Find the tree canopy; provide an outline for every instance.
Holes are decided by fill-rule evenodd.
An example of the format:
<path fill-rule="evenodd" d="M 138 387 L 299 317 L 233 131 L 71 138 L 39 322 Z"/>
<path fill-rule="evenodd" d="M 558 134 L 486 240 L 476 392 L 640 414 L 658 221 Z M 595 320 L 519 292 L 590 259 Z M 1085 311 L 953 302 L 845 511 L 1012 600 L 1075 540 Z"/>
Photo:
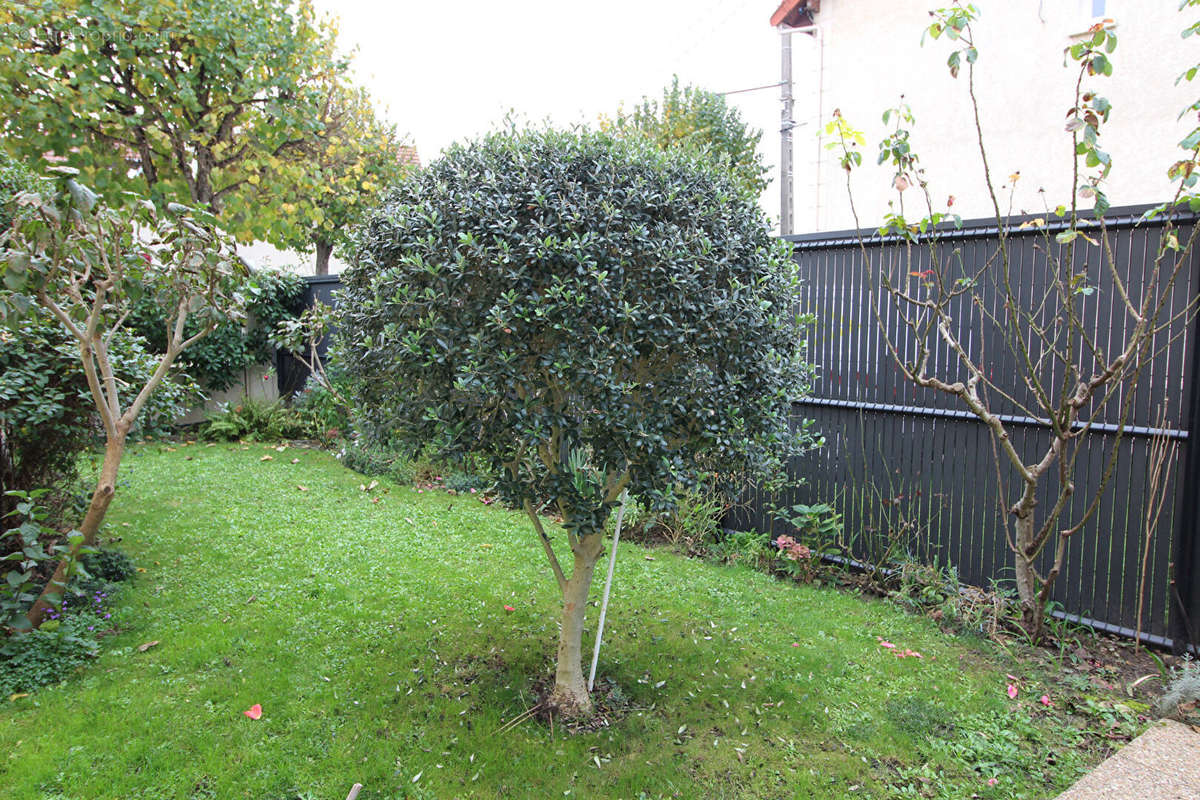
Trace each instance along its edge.
<path fill-rule="evenodd" d="M 248 220 L 258 215 L 264 206 L 272 209 L 266 219 L 270 227 L 264 237 L 283 247 L 304 251 L 316 250 L 315 274 L 326 274 L 332 249 L 349 244 L 352 229 L 378 201 L 385 188 L 395 183 L 407 169 L 415 168 L 405 159 L 404 142 L 392 124 L 381 121 L 366 91 L 334 80 L 326 86 L 319 113 L 321 135 L 306 148 L 305 168 L 298 172 L 282 161 L 280 173 L 272 171 L 255 192 L 239 195 L 235 214 Z"/>
<path fill-rule="evenodd" d="M 347 62 L 336 53 L 333 24 L 318 18 L 309 0 L 196 0 L 185 3 L 67 0 L 5 4 L 0 10 L 0 101 L 8 111 L 3 126 L 7 146 L 32 163 L 47 151 L 67 159 L 102 196 L 126 190 L 148 193 L 159 203 L 174 201 L 219 212 L 236 194 L 252 190 L 268 179 L 285 184 L 302 179 L 306 156 L 322 132 L 321 109 L 326 87 L 344 74 Z M 263 205 L 255 215 L 221 216 L 221 226 L 241 239 L 266 238 L 273 231 L 270 205 Z"/>
<path fill-rule="evenodd" d="M 623 133 L 644 136 L 661 148 L 691 148 L 724 165 L 732 171 L 737 185 L 757 199 L 767 187 L 767 169 L 758 148 L 763 132 L 750 127 L 742 118 L 739 110 L 728 102 L 724 96 L 695 86 L 681 86 L 677 75 L 670 85 L 664 89 L 660 100 L 646 98 L 630 112 L 619 111 L 614 120 L 605 119 L 603 124 Z"/>

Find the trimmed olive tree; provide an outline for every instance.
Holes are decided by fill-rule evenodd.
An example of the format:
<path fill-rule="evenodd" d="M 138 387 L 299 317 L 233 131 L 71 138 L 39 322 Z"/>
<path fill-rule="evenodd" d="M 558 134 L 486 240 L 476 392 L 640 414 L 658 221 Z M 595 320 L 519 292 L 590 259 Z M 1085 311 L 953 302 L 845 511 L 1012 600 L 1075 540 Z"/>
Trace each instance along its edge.
<path fill-rule="evenodd" d="M 554 688 L 545 703 L 559 713 L 578 716 L 592 709 L 580 661 L 584 613 L 595 567 L 604 549 L 605 522 L 624 491 L 650 506 L 664 507 L 677 489 L 716 476 L 735 486 L 748 475 L 780 474 L 781 461 L 810 441 L 803 429 L 789 430 L 790 400 L 806 388 L 811 371 L 803 359 L 803 321 L 794 308 L 796 272 L 785 243 L 771 240 L 766 218 L 724 171 L 699 156 L 661 151 L 645 141 L 585 131 L 511 131 L 452 148 L 429 168 L 396 187 L 363 228 L 338 306 L 341 347 L 361 417 L 384 435 L 420 442 L 439 441 L 449 453 L 477 452 L 492 459 L 505 500 L 528 512 L 563 599 Z M 537 511 L 544 504 L 560 518 L 573 563 L 567 572 Z"/>

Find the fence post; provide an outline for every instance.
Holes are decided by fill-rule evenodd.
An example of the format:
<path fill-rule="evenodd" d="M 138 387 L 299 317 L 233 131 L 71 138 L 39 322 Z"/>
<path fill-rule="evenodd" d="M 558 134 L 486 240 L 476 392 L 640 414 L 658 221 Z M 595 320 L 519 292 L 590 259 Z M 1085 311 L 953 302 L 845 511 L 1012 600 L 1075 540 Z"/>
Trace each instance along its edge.
<path fill-rule="evenodd" d="M 1178 511 L 1175 540 L 1172 555 L 1172 584 L 1169 591 L 1168 628 L 1173 651 L 1177 656 L 1196 646 L 1199 640 L 1197 625 L 1200 620 L 1200 583 L 1195 574 L 1200 565 L 1200 492 L 1195 490 L 1200 487 L 1200 382 L 1200 316 L 1192 322 L 1188 340 L 1188 374 L 1185 401 L 1187 408 L 1186 422 L 1188 434 L 1182 471 L 1177 485 Z M 1193 294 L 1200 292 L 1200 263 L 1193 266 L 1190 288 Z"/>

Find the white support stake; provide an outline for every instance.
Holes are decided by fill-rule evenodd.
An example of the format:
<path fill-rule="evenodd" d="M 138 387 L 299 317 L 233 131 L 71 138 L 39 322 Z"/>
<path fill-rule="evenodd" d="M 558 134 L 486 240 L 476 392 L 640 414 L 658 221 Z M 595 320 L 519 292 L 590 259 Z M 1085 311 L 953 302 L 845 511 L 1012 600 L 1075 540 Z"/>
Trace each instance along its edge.
<path fill-rule="evenodd" d="M 593 655 L 588 682 L 588 692 L 592 691 L 594 687 L 594 681 L 602 639 L 615 565 L 617 548 L 628 497 L 628 491 L 623 491 L 621 501 L 621 505 L 618 511 L 607 576 L 604 590 Z"/>

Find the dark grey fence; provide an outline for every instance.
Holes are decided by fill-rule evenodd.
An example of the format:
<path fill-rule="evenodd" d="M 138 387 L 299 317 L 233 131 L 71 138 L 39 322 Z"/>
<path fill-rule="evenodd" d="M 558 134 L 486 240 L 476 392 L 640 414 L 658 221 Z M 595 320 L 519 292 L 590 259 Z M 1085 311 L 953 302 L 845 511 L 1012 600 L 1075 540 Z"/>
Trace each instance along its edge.
<path fill-rule="evenodd" d="M 280 395 L 286 397 L 302 389 L 307 381 L 308 369 L 288 352 L 278 352 L 276 360 L 277 381 Z M 311 306 L 318 301 L 330 306 L 334 304 L 334 295 L 341 285 L 340 276 L 334 275 L 306 276 L 305 280 L 307 284 L 305 302 L 305 306 Z M 327 346 L 327 342 L 322 342 L 318 349 L 323 359 Z"/>
<path fill-rule="evenodd" d="M 886 352 L 869 301 L 857 238 L 850 232 L 791 237 L 805 281 L 799 302 L 818 318 L 809 345 L 820 374 L 812 396 L 794 403 L 794 420 L 812 419 L 827 445 L 789 465 L 792 476 L 804 482 L 780 498 L 749 491 L 746 504 L 730 513 L 725 527 L 776 534 L 790 531 L 772 509 L 798 503 L 833 502 L 844 515 L 845 540 L 854 558 L 884 562 L 903 556 L 955 569 L 963 582 L 982 587 L 1012 585 L 1012 556 L 1005 542 L 989 431 L 953 398 L 907 384 Z M 1166 646 L 1196 642 L 1200 610 L 1200 583 L 1192 578 L 1200 562 L 1200 448 L 1189 447 L 1189 431 L 1200 430 L 1200 394 L 1194 385 L 1200 372 L 1200 349 L 1194 325 L 1183 320 L 1156 339 L 1154 357 L 1145 362 L 1124 435 L 1116 442 L 1117 405 L 1091 434 L 1075 474 L 1077 489 L 1068 516 L 1079 513 L 1101 478 L 1106 456 L 1116 444 L 1120 459 L 1093 521 L 1069 540 L 1064 570 L 1055 584 L 1056 613 L 1129 637 L 1139 628 L 1147 641 Z M 1110 212 L 1108 233 L 1131 290 L 1139 290 L 1157 247 L 1162 223 L 1138 223 L 1142 208 Z M 1096 291 L 1088 303 L 1088 325 L 1103 344 L 1115 343 L 1128 319 L 1094 249 L 1080 247 L 1074 267 Z M 993 223 L 979 222 L 945 234 L 938 254 L 959 256 L 966 265 L 979 265 L 994 252 L 997 236 Z M 1035 297 L 1045 287 L 1045 259 L 1039 254 L 1040 229 L 1013 231 L 1014 278 Z M 1150 441 L 1157 432 L 1174 443 L 1169 483 L 1161 488 L 1168 499 L 1155 526 L 1146 525 L 1154 505 L 1148 471 Z M 1036 453 L 1046 442 L 1046 425 L 1002 404 L 992 408 L 1005 416 L 1019 451 Z M 1200 287 L 1200 258 L 1193 258 L 1184 271 L 1167 313 L 1181 311 Z M 973 352 L 987 347 L 990 368 L 1000 375 L 1016 371 L 1002 342 L 968 337 Z M 906 256 L 902 241 L 868 238 L 870 256 L 899 264 Z M 309 299 L 331 303 L 340 284 L 337 275 L 309 278 Z M 305 369 L 285 354 L 279 368 L 281 391 L 303 386 Z M 978 321 L 966 304 L 954 312 L 963 329 Z M 954 361 L 943 345 L 933 355 L 943 374 Z"/>
<path fill-rule="evenodd" d="M 794 403 L 795 419 L 812 419 L 827 445 L 789 465 L 792 476 L 806 483 L 776 498 L 750 491 L 747 506 L 731 513 L 726 527 L 777 533 L 790 532 L 772 510 L 798 503 L 831 502 L 844 514 L 845 542 L 854 558 L 876 562 L 904 556 L 954 569 L 965 584 L 1012 587 L 1012 556 L 1006 543 L 989 431 L 956 398 L 908 384 L 887 352 L 872 307 L 861 250 L 853 233 L 791 237 L 804 280 L 800 305 L 818 318 L 809 344 L 820 375 L 812 396 Z M 1118 448 L 1117 467 L 1091 523 L 1068 539 L 1065 564 L 1053 592 L 1056 612 L 1126 636 L 1138 631 L 1158 645 L 1195 641 L 1200 602 L 1191 577 L 1197 564 L 1196 495 L 1200 459 L 1189 445 L 1189 431 L 1200 424 L 1195 387 L 1196 333 L 1185 317 L 1155 339 L 1153 357 L 1145 360 L 1123 437 L 1116 439 L 1122 395 L 1110 403 L 1106 415 L 1088 436 L 1076 468 L 1076 489 L 1064 520 L 1081 513 L 1094 494 L 1113 446 Z M 1085 324 L 1102 346 L 1115 346 L 1129 319 L 1094 247 L 1078 247 L 1073 267 L 1095 291 L 1087 300 Z M 1137 223 L 1142 209 L 1121 209 L 1109 215 L 1109 236 L 1131 293 L 1140 290 L 1156 253 L 1162 223 Z M 953 314 L 963 342 L 997 376 L 1017 373 L 1001 324 L 978 335 L 980 315 L 965 295 Z M 1042 229 L 1015 230 L 1011 240 L 1014 284 L 1025 298 L 1042 298 L 1048 281 Z M 962 230 L 945 233 L 937 257 L 961 258 L 969 273 L 994 254 L 998 242 L 994 223 L 967 223 Z M 1016 405 L 993 400 L 992 409 L 1004 416 L 1017 449 L 1026 457 L 1043 451 L 1049 439 L 1047 424 L 1023 415 Z M 925 270 L 931 257 L 923 246 L 909 251 L 901 240 L 870 237 L 868 256 L 900 269 Z M 1149 474 L 1149 446 L 1156 433 L 1172 442 L 1170 483 L 1158 485 L 1167 500 L 1156 524 L 1149 524 L 1155 504 Z M 1183 311 L 1200 284 L 1200 258 L 1187 263 L 1165 314 Z M 955 358 L 941 342 L 932 353 L 933 373 L 956 381 Z M 883 320 L 902 353 L 913 347 L 891 310 Z M 980 282 L 982 301 L 997 315 L 996 287 Z M 1057 486 L 1050 475 L 1039 508 L 1048 509 Z M 1013 389 L 1022 401 L 1029 390 Z M 1050 546 L 1041 566 L 1049 566 Z"/>

